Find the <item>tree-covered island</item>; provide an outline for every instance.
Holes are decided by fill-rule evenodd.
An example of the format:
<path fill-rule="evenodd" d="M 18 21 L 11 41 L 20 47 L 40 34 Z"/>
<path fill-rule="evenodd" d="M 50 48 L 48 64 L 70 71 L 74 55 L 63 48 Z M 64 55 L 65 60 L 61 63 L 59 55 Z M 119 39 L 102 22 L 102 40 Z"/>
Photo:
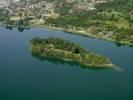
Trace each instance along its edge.
<path fill-rule="evenodd" d="M 32 39 L 30 42 L 30 52 L 34 54 L 36 54 L 40 56 L 46 58 L 44 57 L 49 57 L 57 59 L 62 59 L 68 61 L 73 61 L 78 63 L 84 66 L 88 67 L 92 67 L 97 68 L 95 67 L 102 68 L 113 68 L 114 66 L 110 61 L 109 59 L 105 57 L 91 52 L 86 50 L 82 47 L 81 46 L 63 39 L 50 37 L 46 39 L 42 39 L 37 37 L 37 38 Z"/>

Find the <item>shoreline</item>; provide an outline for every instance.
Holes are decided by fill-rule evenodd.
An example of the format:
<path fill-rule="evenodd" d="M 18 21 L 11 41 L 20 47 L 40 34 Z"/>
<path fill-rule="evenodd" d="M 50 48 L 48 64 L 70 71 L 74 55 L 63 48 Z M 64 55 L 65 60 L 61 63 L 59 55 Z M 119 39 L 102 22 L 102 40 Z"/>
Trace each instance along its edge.
<path fill-rule="evenodd" d="M 114 43 L 120 43 L 122 45 L 129 46 L 133 46 L 133 43 L 129 43 L 128 41 L 117 41 L 113 39 L 105 38 L 91 34 L 92 33 L 82 32 L 77 31 L 73 30 L 70 30 L 64 29 L 60 27 L 61 28 L 56 27 L 52 27 L 51 25 L 51 27 L 43 25 L 31 25 L 31 27 L 38 27 L 52 30 L 57 30 L 69 33 L 78 35 L 82 35 L 82 36 L 94 38 L 107 41 Z"/>
<path fill-rule="evenodd" d="M 57 58 L 52 56 L 48 56 L 44 54 L 39 55 L 43 58 L 50 58 L 54 59 L 63 60 L 67 62 L 74 62 L 80 65 L 81 66 L 83 66 L 87 68 L 93 68 L 106 69 L 113 69 L 119 66 L 115 66 L 117 65 L 111 63 L 107 64 L 97 65 L 99 64 L 89 64 L 83 63 L 79 61 L 76 61 L 72 59 L 65 58 L 61 57 L 63 58 Z M 30 47 L 30 50 L 29 48 L 30 52 L 34 54 L 34 53 Z"/>
<path fill-rule="evenodd" d="M 87 37 L 96 38 L 97 39 L 104 40 L 109 42 L 116 43 L 127 46 L 133 46 L 133 43 L 131 43 L 127 41 L 117 41 L 113 39 L 109 38 L 106 38 L 91 34 L 91 33 L 84 32 L 82 31 L 83 32 L 79 31 L 81 32 L 74 30 L 68 30 L 60 27 L 56 27 L 50 26 L 52 27 L 45 25 L 40 25 L 32 24 L 34 25 L 25 26 L 21 25 L 23 26 L 13 25 L 8 25 L 0 23 L 0 26 L 4 26 L 15 27 L 21 27 L 27 29 L 31 27 L 45 28 L 46 29 L 52 30 L 61 31 L 73 34 L 80 35 Z"/>
<path fill-rule="evenodd" d="M 82 67 L 85 68 L 99 69 L 106 69 L 107 70 L 119 68 L 119 69 L 121 68 L 111 63 L 110 64 L 102 65 L 95 65 L 89 64 L 89 65 L 81 63 L 82 62 L 78 62 L 71 59 L 61 58 L 57 58 L 49 56 L 42 55 L 40 56 L 44 59 L 48 59 L 46 58 L 51 59 L 61 60 L 69 63 L 71 62 L 75 62 L 73 63 L 77 64 Z M 30 53 L 33 54 L 34 54 L 34 53 Z M 36 55 L 37 54 L 35 54 L 35 55 Z"/>
<path fill-rule="evenodd" d="M 58 59 L 61 60 L 62 60 L 70 62 L 75 62 L 85 67 L 92 68 L 102 68 L 100 69 L 104 68 L 111 69 L 117 67 L 117 66 L 111 63 L 110 64 L 102 65 L 97 65 L 91 64 L 87 64 L 80 62 L 74 61 L 73 59 L 59 58 Z M 53 58 L 54 60 L 55 58 L 56 60 L 57 58 L 49 56 L 41 56 L 45 58 L 46 57 Z"/>

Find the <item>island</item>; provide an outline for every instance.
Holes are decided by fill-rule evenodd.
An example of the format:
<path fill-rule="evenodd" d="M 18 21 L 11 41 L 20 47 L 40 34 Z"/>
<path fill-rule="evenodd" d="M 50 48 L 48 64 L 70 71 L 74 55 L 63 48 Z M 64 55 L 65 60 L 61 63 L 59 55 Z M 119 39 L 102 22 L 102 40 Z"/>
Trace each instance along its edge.
<path fill-rule="evenodd" d="M 31 39 L 29 47 L 30 51 L 32 54 L 36 54 L 44 58 L 47 57 L 56 58 L 54 59 L 59 59 L 67 61 L 72 61 L 80 64 L 81 65 L 85 66 L 85 67 L 102 68 L 113 68 L 114 66 L 109 59 L 109 58 L 96 54 L 85 49 L 79 45 L 64 39 L 51 37 L 44 39 L 42 39 L 38 37 Z"/>

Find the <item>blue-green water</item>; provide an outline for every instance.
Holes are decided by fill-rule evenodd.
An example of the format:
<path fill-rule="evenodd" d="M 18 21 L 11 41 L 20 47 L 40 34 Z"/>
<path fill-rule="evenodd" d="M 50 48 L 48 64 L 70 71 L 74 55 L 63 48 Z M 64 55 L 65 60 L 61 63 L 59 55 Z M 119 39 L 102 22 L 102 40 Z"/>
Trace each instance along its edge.
<path fill-rule="evenodd" d="M 47 29 L 36 28 L 32 28 L 28 30 L 24 30 L 23 32 L 19 32 L 16 28 L 9 30 L 4 27 L 0 27 L 0 100 L 133 100 L 133 47 L 125 46 L 119 46 L 113 43 L 102 40 L 95 39 L 78 35 L 71 34 L 59 31 L 51 31 Z M 36 36 L 46 38 L 50 36 L 59 37 L 78 43 L 89 50 L 109 57 L 113 63 L 120 66 L 124 71 L 110 70 L 102 70 L 84 69 L 78 65 L 60 62 L 46 59 L 47 60 L 42 61 L 35 57 L 31 55 L 28 49 L 29 41 Z"/>

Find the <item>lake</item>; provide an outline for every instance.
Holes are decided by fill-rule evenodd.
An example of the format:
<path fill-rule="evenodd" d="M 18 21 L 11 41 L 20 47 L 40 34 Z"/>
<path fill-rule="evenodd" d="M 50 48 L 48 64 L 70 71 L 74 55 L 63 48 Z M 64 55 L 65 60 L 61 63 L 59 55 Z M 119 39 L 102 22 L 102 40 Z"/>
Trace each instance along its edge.
<path fill-rule="evenodd" d="M 0 29 L 0 100 L 133 100 L 133 47 L 121 45 L 102 40 L 86 37 L 79 35 L 72 34 L 59 31 L 52 30 L 40 28 L 31 28 L 28 30 L 23 30 L 15 28 L 6 28 L 1 26 Z M 58 61 L 51 59 L 46 59 L 42 60 L 32 55 L 29 51 L 29 41 L 35 37 L 39 37 L 46 38 L 51 36 L 56 37 L 60 37 L 64 39 L 72 41 L 72 42 L 80 44 L 87 49 L 93 52 L 109 57 L 112 62 L 120 67 L 124 71 L 118 70 L 105 70 L 87 69 L 73 63 L 69 63 Z"/>

